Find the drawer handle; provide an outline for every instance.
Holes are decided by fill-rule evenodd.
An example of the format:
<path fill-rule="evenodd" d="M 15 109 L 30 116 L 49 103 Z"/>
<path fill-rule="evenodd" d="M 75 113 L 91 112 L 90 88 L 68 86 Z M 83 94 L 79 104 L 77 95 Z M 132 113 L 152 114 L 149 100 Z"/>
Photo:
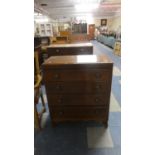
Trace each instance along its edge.
<path fill-rule="evenodd" d="M 55 74 L 54 77 L 55 79 L 59 78 L 59 74 Z"/>
<path fill-rule="evenodd" d="M 58 103 L 62 103 L 62 99 L 60 99 L 62 98 L 58 99 Z"/>
<path fill-rule="evenodd" d="M 56 52 L 59 52 L 59 49 L 56 49 Z"/>
<path fill-rule="evenodd" d="M 61 111 L 60 110 L 59 115 L 63 115 L 63 112 Z"/>
<path fill-rule="evenodd" d="M 97 90 L 101 88 L 100 84 L 99 86 L 98 84 L 96 87 Z"/>
<path fill-rule="evenodd" d="M 81 50 L 80 48 L 80 51 L 84 51 L 83 47 Z"/>
<path fill-rule="evenodd" d="M 60 84 L 59 86 L 58 84 L 56 87 L 56 90 L 60 90 L 61 88 Z"/>
<path fill-rule="evenodd" d="M 97 98 L 94 100 L 97 102 L 101 101 Z"/>
<path fill-rule="evenodd" d="M 98 73 L 94 76 L 97 78 L 101 78 L 101 74 L 99 73 Z"/>

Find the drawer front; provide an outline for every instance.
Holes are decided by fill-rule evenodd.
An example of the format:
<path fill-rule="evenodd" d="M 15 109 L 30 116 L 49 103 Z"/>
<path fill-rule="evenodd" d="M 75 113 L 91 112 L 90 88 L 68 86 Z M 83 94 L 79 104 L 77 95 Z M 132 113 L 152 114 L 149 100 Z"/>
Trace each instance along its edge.
<path fill-rule="evenodd" d="M 63 48 L 47 48 L 47 51 L 48 57 L 53 56 L 62 55 L 62 54 L 64 50 Z"/>
<path fill-rule="evenodd" d="M 47 48 L 47 52 L 55 52 L 60 53 L 58 52 L 63 52 L 63 49 L 65 48 L 61 48 L 57 47 L 59 48 Z"/>
<path fill-rule="evenodd" d="M 66 83 L 58 82 L 53 82 L 46 84 L 45 83 L 47 93 L 49 94 L 50 93 L 55 94 L 68 93 L 72 94 L 73 93 L 77 93 L 81 94 L 85 93 L 102 94 L 107 92 L 107 88 L 108 88 L 106 83 L 104 82 L 99 82 L 95 83 L 89 82 L 64 82 Z"/>
<path fill-rule="evenodd" d="M 52 95 L 48 94 L 48 104 L 51 105 L 62 105 L 60 106 L 66 105 L 70 105 L 75 106 L 73 105 L 78 106 L 76 105 L 86 106 L 84 105 L 94 106 L 98 105 L 106 107 L 107 105 L 108 107 L 108 98 L 106 94 L 100 95 L 86 95 L 88 94 L 84 95 L 82 94 L 78 95 L 74 94 L 70 95 L 71 94 L 65 95 Z"/>
<path fill-rule="evenodd" d="M 73 55 L 88 54 L 93 54 L 93 51 L 91 47 L 77 47 L 79 48 L 75 47 L 72 47 L 68 48 L 49 48 L 47 49 L 48 57 L 52 56 L 67 55 Z"/>
<path fill-rule="evenodd" d="M 56 81 L 82 81 L 86 80 L 95 81 L 105 81 L 109 80 L 110 75 L 110 71 L 105 69 L 93 69 L 95 70 L 91 69 L 93 70 L 49 70 L 45 72 L 44 73 L 43 77 L 45 82 Z"/>
<path fill-rule="evenodd" d="M 79 54 L 85 54 L 83 53 L 88 54 L 93 54 L 93 48 L 91 47 L 72 47 L 65 50 L 67 50 L 72 51 L 70 52 L 75 52 Z"/>
<path fill-rule="evenodd" d="M 108 112 L 107 114 L 108 109 L 107 108 L 99 107 L 91 108 L 93 107 L 65 107 L 62 106 L 58 107 L 50 107 L 50 109 L 51 115 L 53 119 L 60 119 L 64 120 L 67 119 L 71 120 L 80 119 L 96 119 L 100 118 L 102 119 L 106 119 Z"/>

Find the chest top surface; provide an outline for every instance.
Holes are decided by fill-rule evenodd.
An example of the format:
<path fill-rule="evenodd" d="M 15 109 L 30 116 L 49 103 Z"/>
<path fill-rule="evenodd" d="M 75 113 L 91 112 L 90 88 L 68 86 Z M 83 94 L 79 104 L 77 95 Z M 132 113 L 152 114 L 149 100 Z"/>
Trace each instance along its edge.
<path fill-rule="evenodd" d="M 105 55 L 73 55 L 75 56 L 71 55 L 73 56 L 53 56 L 49 58 L 44 62 L 43 67 L 50 66 L 61 66 L 61 65 L 65 66 L 72 65 L 93 64 L 113 64 L 113 62 Z"/>
<path fill-rule="evenodd" d="M 72 43 L 70 44 L 53 44 L 48 46 L 47 48 L 61 48 L 74 47 L 92 47 L 93 46 L 92 43 Z"/>

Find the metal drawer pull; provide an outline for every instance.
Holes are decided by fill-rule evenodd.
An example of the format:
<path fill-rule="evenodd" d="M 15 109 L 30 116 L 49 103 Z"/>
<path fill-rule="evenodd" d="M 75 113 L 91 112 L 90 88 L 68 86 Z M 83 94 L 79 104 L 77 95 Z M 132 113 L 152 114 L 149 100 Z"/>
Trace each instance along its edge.
<path fill-rule="evenodd" d="M 60 90 L 61 88 L 60 84 L 59 86 L 58 84 L 56 87 L 57 90 Z"/>
<path fill-rule="evenodd" d="M 56 49 L 56 52 L 59 52 L 59 49 Z"/>
<path fill-rule="evenodd" d="M 55 78 L 57 78 L 55 79 L 59 78 L 59 74 L 55 74 L 54 77 Z"/>
<path fill-rule="evenodd" d="M 94 100 L 97 102 L 101 101 L 97 98 Z"/>
<path fill-rule="evenodd" d="M 98 85 L 97 84 L 96 89 L 100 89 L 101 87 L 102 86 Z"/>
<path fill-rule="evenodd" d="M 62 99 L 60 99 L 62 98 L 58 99 L 58 103 L 62 103 Z"/>
<path fill-rule="evenodd" d="M 60 110 L 59 115 L 63 115 L 63 112 L 61 111 Z"/>
<path fill-rule="evenodd" d="M 94 76 L 97 78 L 101 78 L 101 74 L 99 73 L 98 73 Z"/>

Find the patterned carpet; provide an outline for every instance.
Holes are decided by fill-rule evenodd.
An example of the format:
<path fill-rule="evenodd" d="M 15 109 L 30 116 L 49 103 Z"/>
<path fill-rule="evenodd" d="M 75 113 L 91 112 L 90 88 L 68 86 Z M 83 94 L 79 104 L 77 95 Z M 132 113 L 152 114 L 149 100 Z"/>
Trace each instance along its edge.
<path fill-rule="evenodd" d="M 112 49 L 96 41 L 92 41 L 94 48 L 94 54 L 100 54 L 105 53 L 114 63 L 113 73 L 112 88 L 110 104 L 109 126 L 106 130 L 103 125 L 98 123 L 92 122 L 65 123 L 59 124 L 54 128 L 51 127 L 51 122 L 49 116 L 48 107 L 46 103 L 47 112 L 43 116 L 42 120 L 42 124 L 43 130 L 40 132 L 35 131 L 34 139 L 35 155 L 121 155 L 121 59 L 119 56 L 115 56 Z M 46 95 L 44 97 L 47 103 Z M 43 88 L 45 93 L 44 86 Z M 38 109 L 39 111 L 39 106 Z"/>

